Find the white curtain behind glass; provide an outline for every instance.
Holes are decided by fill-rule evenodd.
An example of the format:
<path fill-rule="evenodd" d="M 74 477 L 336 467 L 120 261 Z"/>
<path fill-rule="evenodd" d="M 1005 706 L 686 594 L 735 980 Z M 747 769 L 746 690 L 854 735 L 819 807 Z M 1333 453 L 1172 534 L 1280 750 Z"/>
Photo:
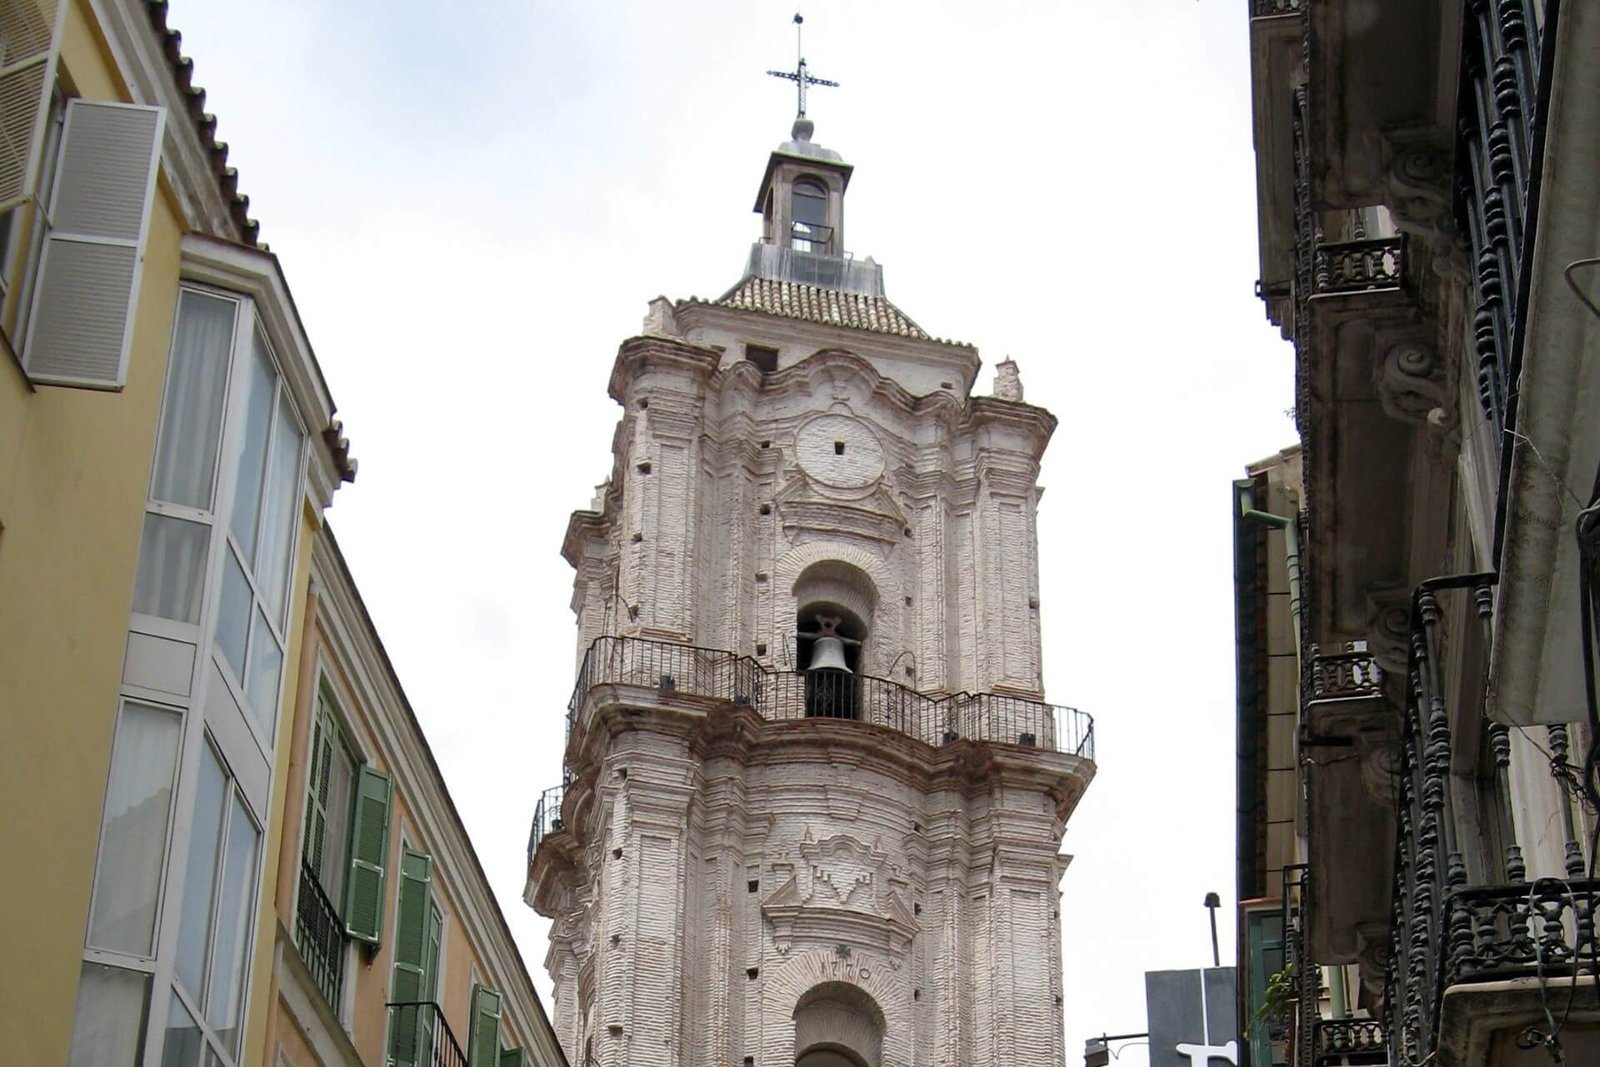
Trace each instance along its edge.
<path fill-rule="evenodd" d="M 103 819 L 103 840 L 100 851 L 88 940 L 89 946 L 149 958 L 153 953 L 152 943 L 166 841 L 173 777 L 181 725 L 179 713 L 131 702 L 124 707 L 119 718 Z"/>
<path fill-rule="evenodd" d="M 181 296 L 170 361 L 152 487 L 152 498 L 210 511 L 236 308 L 234 302 L 186 290 Z"/>
<path fill-rule="evenodd" d="M 204 571 L 209 541 L 210 526 L 151 512 L 146 514 L 133 611 L 195 625 L 199 622 L 202 600 Z"/>
<path fill-rule="evenodd" d="M 68 1067 L 121 1067 L 138 1062 L 149 980 L 146 974 L 86 962 L 82 967 Z"/>

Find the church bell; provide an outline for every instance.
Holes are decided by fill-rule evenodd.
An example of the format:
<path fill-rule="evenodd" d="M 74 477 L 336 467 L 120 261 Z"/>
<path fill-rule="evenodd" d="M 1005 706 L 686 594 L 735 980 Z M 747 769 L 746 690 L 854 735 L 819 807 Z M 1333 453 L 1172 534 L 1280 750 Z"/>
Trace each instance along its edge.
<path fill-rule="evenodd" d="M 835 636 L 823 636 L 815 639 L 807 671 L 812 672 L 824 670 L 834 670 L 852 674 L 845 661 L 843 641 Z"/>

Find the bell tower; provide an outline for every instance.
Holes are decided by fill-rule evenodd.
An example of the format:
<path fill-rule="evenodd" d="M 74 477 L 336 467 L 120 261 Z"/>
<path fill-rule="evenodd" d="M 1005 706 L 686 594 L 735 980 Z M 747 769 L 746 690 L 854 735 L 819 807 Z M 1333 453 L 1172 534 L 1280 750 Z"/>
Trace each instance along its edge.
<path fill-rule="evenodd" d="M 559 783 L 540 797 L 531 836 L 526 901 L 554 921 L 546 964 L 554 981 L 554 1021 L 570 1060 L 586 1067 L 931 1067 L 1064 1065 L 1060 896 L 1066 823 L 1094 772 L 1092 722 L 1085 713 L 1045 702 L 1039 629 L 1037 471 L 1056 419 L 1024 401 L 1015 363 L 1002 362 L 994 396 L 973 395 L 980 360 L 973 346 L 934 338 L 885 296 L 881 266 L 844 252 L 843 199 L 852 168 L 816 142 L 805 115 L 768 161 L 756 207 L 764 221 L 740 279 L 716 300 L 652 301 L 641 332 L 620 344 L 608 385 L 620 408 L 609 478 L 569 523 L 561 551 L 575 569 L 577 668 Z"/>

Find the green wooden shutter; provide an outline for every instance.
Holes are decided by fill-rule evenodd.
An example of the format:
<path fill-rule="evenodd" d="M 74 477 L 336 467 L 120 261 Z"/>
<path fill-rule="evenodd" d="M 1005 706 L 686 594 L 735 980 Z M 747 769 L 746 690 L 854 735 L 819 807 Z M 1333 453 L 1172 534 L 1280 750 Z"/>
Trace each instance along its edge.
<path fill-rule="evenodd" d="M 345 887 L 344 912 L 348 936 L 376 947 L 381 943 L 382 920 L 391 798 L 391 782 L 387 775 L 364 765 L 359 770 L 356 789 L 348 874 Z"/>
<path fill-rule="evenodd" d="M 306 816 L 304 830 L 303 859 L 320 877 L 323 873 L 323 865 L 327 834 L 327 808 L 330 767 L 332 756 L 332 740 L 327 719 L 320 713 L 314 718 L 314 731 L 311 743 L 311 758 L 307 784 Z"/>
<path fill-rule="evenodd" d="M 399 867 L 399 895 L 395 925 L 394 954 L 390 1001 L 396 1004 L 416 1004 L 432 997 L 423 988 L 428 942 L 429 917 L 432 907 L 430 888 L 431 876 L 431 856 L 409 850 L 404 850 Z M 431 1019 L 426 1010 L 418 1007 L 391 1009 L 390 1046 L 390 1063 L 396 1067 L 412 1067 L 419 1062 L 420 1034 Z"/>
<path fill-rule="evenodd" d="M 526 1055 L 523 1049 L 518 1048 L 501 1051 L 499 1058 L 499 1067 L 525 1067 L 526 1061 Z"/>
<path fill-rule="evenodd" d="M 498 992 L 482 985 L 475 985 L 473 990 L 468 1053 L 468 1067 L 499 1067 L 500 1044 L 499 1037 L 500 1026 L 501 996 Z"/>

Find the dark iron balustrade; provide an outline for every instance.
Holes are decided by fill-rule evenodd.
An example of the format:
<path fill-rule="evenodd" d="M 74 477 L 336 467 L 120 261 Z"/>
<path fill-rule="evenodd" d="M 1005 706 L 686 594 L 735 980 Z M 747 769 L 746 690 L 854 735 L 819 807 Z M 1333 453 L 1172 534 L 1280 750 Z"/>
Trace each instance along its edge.
<path fill-rule="evenodd" d="M 1403 236 L 1332 243 L 1315 243 L 1313 250 L 1312 275 L 1312 295 L 1317 296 L 1399 288 L 1403 279 L 1405 245 Z"/>
<path fill-rule="evenodd" d="M 1494 768 L 1494 791 L 1502 803 L 1487 816 L 1495 825 L 1478 829 L 1504 844 L 1495 874 L 1504 881 L 1473 884 L 1458 833 L 1450 783 L 1452 714 L 1448 699 L 1458 682 L 1445 676 L 1445 598 L 1470 596 L 1482 637 L 1481 663 L 1490 661 L 1494 574 L 1435 579 L 1420 585 L 1413 598 L 1404 741 L 1399 789 L 1390 959 L 1387 982 L 1391 1060 L 1396 1063 L 1427 1062 L 1436 1052 L 1445 991 L 1456 984 L 1596 972 L 1597 952 L 1593 907 L 1600 883 L 1584 880 L 1585 865 L 1571 804 L 1561 805 L 1565 878 L 1528 880 L 1524 858 L 1504 802 L 1509 796 L 1510 730 L 1499 723 L 1486 726 L 1487 741 Z M 1557 779 L 1563 781 L 1569 742 L 1565 726 L 1555 725 L 1545 731 Z"/>
<path fill-rule="evenodd" d="M 1302 0 L 1250 0 L 1250 12 L 1252 17 L 1266 17 L 1298 13 L 1301 7 Z"/>
<path fill-rule="evenodd" d="M 561 811 L 565 790 L 565 782 L 563 785 L 547 789 L 541 795 L 536 807 L 528 848 L 530 862 L 542 840 L 547 836 L 564 828 Z"/>
<path fill-rule="evenodd" d="M 1321 994 L 1321 968 L 1310 956 L 1308 946 L 1309 911 L 1312 905 L 1310 872 L 1308 864 L 1290 864 L 1282 869 L 1282 893 L 1285 963 L 1293 978 L 1292 1020 L 1293 1050 L 1292 1063 L 1306 1067 L 1312 1064 L 1315 1028 L 1318 1020 Z"/>
<path fill-rule="evenodd" d="M 1525 281 L 1523 260 L 1532 243 L 1539 154 L 1535 150 L 1544 118 L 1537 113 L 1541 77 L 1538 32 L 1533 0 L 1469 0 L 1463 29 L 1461 78 L 1458 100 L 1457 189 L 1458 221 L 1468 241 L 1476 304 L 1473 327 L 1479 398 L 1497 438 L 1515 422 L 1515 384 L 1519 371 Z"/>
<path fill-rule="evenodd" d="M 1350 647 L 1334 652 L 1325 652 L 1313 643 L 1307 667 L 1307 695 L 1310 700 L 1331 699 L 1336 700 L 1381 696 L 1383 672 L 1369 651 Z"/>
<path fill-rule="evenodd" d="M 392 1002 L 387 1005 L 389 1017 L 389 1055 L 386 1062 L 392 1067 L 467 1067 L 467 1057 L 447 1024 L 443 1011 L 436 1002 Z"/>
<path fill-rule="evenodd" d="M 595 640 L 584 657 L 568 709 L 569 734 L 588 692 L 600 685 L 634 686 L 745 705 L 769 721 L 824 717 L 851 719 L 893 730 L 933 746 L 966 739 L 1044 749 L 1093 759 L 1093 718 L 1084 711 L 1006 695 L 960 693 L 936 698 L 884 678 L 842 673 L 770 670 L 755 659 L 730 652 L 640 638 L 603 636 Z"/>
<path fill-rule="evenodd" d="M 340 1004 L 345 964 L 349 940 L 344 922 L 322 887 L 316 871 L 303 860 L 301 864 L 295 931 L 295 941 L 302 959 L 328 1004 L 337 1011 Z"/>
<path fill-rule="evenodd" d="M 1374 1019 L 1319 1019 L 1315 1024 L 1313 1042 L 1316 1067 L 1375 1067 L 1388 1064 L 1388 1033 L 1383 1021 Z"/>

